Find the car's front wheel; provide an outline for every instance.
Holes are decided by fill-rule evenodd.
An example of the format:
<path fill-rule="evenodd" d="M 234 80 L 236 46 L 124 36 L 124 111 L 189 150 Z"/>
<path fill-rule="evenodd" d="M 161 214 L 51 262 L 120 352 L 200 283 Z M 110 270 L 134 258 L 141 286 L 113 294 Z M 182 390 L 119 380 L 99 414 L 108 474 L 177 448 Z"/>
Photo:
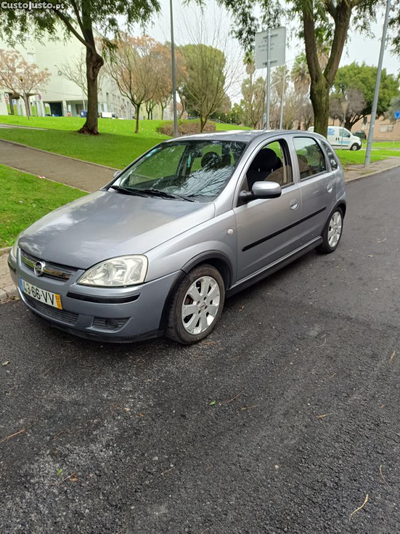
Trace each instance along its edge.
<path fill-rule="evenodd" d="M 171 339 L 182 344 L 193 344 L 203 339 L 211 333 L 220 319 L 223 309 L 225 298 L 225 287 L 223 279 L 219 271 L 211 265 L 200 265 L 187 274 L 180 283 L 172 300 L 167 322 L 166 335 Z"/>
<path fill-rule="evenodd" d="M 355 143 L 351 146 L 350 150 L 355 151 L 359 150 L 362 147 Z"/>
<path fill-rule="evenodd" d="M 326 225 L 322 235 L 323 242 L 319 245 L 318 249 L 319 251 L 327 254 L 331 253 L 335 251 L 340 241 L 342 235 L 343 227 L 343 213 L 342 209 L 338 207 L 332 214 L 329 220 Z"/>

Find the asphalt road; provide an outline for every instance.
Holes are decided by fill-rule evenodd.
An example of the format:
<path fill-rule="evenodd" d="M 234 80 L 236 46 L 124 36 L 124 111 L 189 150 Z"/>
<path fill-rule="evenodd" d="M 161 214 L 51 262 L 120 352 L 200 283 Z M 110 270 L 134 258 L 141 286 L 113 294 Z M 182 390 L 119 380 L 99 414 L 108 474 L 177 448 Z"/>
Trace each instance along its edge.
<path fill-rule="evenodd" d="M 396 170 L 348 185 L 349 203 L 343 240 L 335 254 L 325 257 L 313 252 L 267 280 L 229 300 L 219 328 L 205 342 L 187 349 L 162 340 L 135 345 L 111 346 L 82 341 L 51 328 L 25 310 L 21 302 L 0 306 L 0 361 L 9 363 L 0 367 L 0 532 L 208 533 L 319 533 L 323 532 L 396 533 L 400 531 L 400 342 L 399 323 L 400 173 Z"/>

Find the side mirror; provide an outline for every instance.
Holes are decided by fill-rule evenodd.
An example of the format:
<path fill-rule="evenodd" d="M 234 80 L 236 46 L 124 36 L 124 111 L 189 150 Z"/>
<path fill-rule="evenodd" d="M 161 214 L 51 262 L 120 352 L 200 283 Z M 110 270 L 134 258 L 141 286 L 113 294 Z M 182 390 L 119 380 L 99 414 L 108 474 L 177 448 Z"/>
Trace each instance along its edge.
<path fill-rule="evenodd" d="M 254 182 L 252 189 L 252 193 L 254 198 L 267 199 L 276 198 L 281 196 L 282 192 L 281 185 L 275 182 L 264 181 Z"/>
<path fill-rule="evenodd" d="M 113 179 L 117 179 L 121 172 L 122 171 L 116 171 L 113 175 Z"/>

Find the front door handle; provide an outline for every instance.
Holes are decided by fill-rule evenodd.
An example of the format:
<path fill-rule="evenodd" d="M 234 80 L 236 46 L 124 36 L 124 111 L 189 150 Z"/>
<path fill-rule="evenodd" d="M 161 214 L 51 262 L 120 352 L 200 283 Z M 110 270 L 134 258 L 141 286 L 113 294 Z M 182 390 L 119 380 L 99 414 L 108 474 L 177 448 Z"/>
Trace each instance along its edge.
<path fill-rule="evenodd" d="M 330 182 L 327 187 L 328 194 L 329 192 L 330 194 L 333 190 L 333 182 Z"/>
<path fill-rule="evenodd" d="M 296 210 L 299 206 L 298 200 L 295 198 L 293 198 L 290 202 L 290 209 L 292 210 Z"/>

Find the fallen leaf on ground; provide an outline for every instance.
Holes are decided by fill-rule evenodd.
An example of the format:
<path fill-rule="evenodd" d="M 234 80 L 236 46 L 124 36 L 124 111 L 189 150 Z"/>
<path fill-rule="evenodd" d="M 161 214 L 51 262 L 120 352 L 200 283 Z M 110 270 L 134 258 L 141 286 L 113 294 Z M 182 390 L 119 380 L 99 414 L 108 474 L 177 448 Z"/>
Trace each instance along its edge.
<path fill-rule="evenodd" d="M 334 415 L 336 414 L 334 413 L 329 413 L 325 414 L 321 414 L 316 416 L 320 419 L 322 419 L 329 416 Z"/>
<path fill-rule="evenodd" d="M 385 477 L 384 476 L 382 472 L 382 465 L 380 465 L 379 470 L 380 475 L 384 483 L 386 483 Z"/>
<path fill-rule="evenodd" d="M 389 361 L 392 362 L 394 357 L 396 353 L 396 351 L 394 350 L 391 356 Z"/>
<path fill-rule="evenodd" d="M 216 403 L 215 399 L 214 401 L 210 402 L 209 404 L 210 406 L 214 406 Z"/>
<path fill-rule="evenodd" d="M 5 366 L 9 364 L 11 362 L 7 361 L 4 361 L 2 364 L 2 366 Z"/>
<path fill-rule="evenodd" d="M 27 429 L 23 428 L 17 432 L 6 437 L 0 440 L 0 443 L 2 443 L 9 440 L 10 439 L 18 435 L 22 434 L 26 432 L 26 430 Z"/>
<path fill-rule="evenodd" d="M 350 521 L 353 515 L 360 511 L 360 510 L 364 508 L 364 507 L 367 503 L 369 499 L 369 498 L 368 494 L 367 494 L 364 501 L 362 505 L 354 510 L 350 515 L 349 520 Z"/>

